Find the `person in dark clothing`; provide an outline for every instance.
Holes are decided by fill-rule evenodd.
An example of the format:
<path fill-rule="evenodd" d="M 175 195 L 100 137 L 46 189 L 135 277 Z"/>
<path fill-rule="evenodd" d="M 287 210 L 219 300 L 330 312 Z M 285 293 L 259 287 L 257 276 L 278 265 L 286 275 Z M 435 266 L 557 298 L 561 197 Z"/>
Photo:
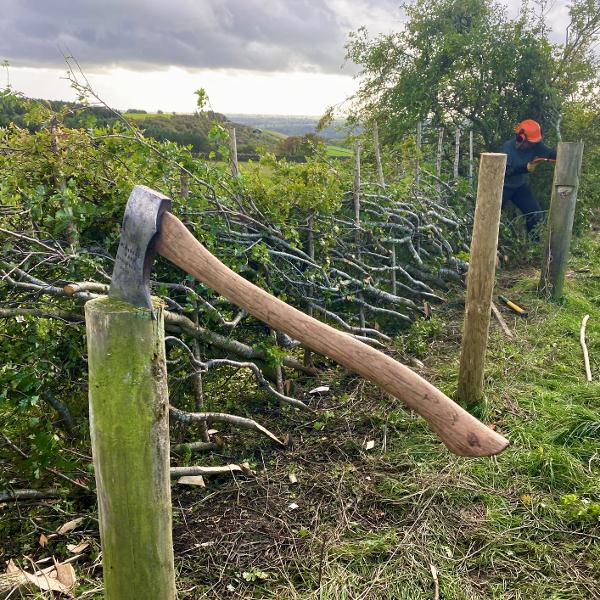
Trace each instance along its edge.
<path fill-rule="evenodd" d="M 543 161 L 556 161 L 556 151 L 543 143 L 541 128 L 537 122 L 531 119 L 526 119 L 518 124 L 515 128 L 516 137 L 505 142 L 501 147 L 500 152 L 507 154 L 507 160 L 502 201 L 502 209 L 510 201 L 518 207 L 525 216 L 527 232 L 531 233 L 542 218 L 542 210 L 528 184 L 528 174 L 533 172 L 538 164 Z"/>

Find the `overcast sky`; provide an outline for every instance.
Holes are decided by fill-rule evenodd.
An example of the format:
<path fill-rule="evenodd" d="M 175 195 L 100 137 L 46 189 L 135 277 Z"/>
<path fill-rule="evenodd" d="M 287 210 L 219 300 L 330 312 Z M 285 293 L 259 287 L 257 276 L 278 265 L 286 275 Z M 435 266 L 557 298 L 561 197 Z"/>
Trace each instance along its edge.
<path fill-rule="evenodd" d="M 215 111 L 230 113 L 321 114 L 327 106 L 343 101 L 355 88 L 352 65 L 344 65 L 344 45 L 350 32 L 364 24 L 372 35 L 401 28 L 400 0 L 170 0 L 0 0 L 0 60 L 7 59 L 10 64 L 8 71 L 0 74 L 0 86 L 6 84 L 8 78 L 15 89 L 31 96 L 58 99 L 75 99 L 65 76 L 64 54 L 76 57 L 94 87 L 106 102 L 118 108 L 191 112 L 195 106 L 194 89 L 205 87 Z M 553 13 L 564 14 L 565 1 L 556 1 Z"/>

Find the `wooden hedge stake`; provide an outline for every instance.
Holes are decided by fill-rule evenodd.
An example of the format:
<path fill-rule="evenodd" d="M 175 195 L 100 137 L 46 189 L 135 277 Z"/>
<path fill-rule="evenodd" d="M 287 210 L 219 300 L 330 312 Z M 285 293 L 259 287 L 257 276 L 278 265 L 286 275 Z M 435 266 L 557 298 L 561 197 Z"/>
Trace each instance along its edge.
<path fill-rule="evenodd" d="M 483 395 L 484 362 L 487 345 L 494 280 L 503 184 L 507 155 L 498 153 L 483 153 L 481 157 L 478 181 L 478 186 L 467 283 L 465 319 L 461 351 L 457 399 L 463 403 L 472 404 L 480 400 Z"/>
<path fill-rule="evenodd" d="M 169 464 L 168 396 L 165 360 L 163 314 L 160 305 L 155 308 L 155 319 L 149 310 L 138 308 L 123 302 L 103 297 L 89 301 L 85 306 L 89 375 L 90 427 L 97 490 L 100 530 L 103 556 L 104 596 L 107 600 L 129 600 L 136 598 L 147 600 L 171 600 L 176 598 L 172 534 Z"/>
<path fill-rule="evenodd" d="M 230 154 L 230 160 L 231 172 L 233 177 L 238 177 L 239 173 L 237 146 L 236 131 L 234 127 L 232 127 L 229 132 L 230 134 L 229 138 Z"/>
<path fill-rule="evenodd" d="M 378 183 L 381 188 L 385 190 L 385 182 L 382 164 L 378 130 L 378 126 L 376 121 L 373 121 L 373 143 L 375 160 L 377 173 Z"/>
<path fill-rule="evenodd" d="M 560 142 L 558 146 L 548 223 L 544 246 L 544 256 L 539 287 L 541 292 L 557 300 L 562 296 L 566 268 L 569 256 L 569 252 L 583 152 L 583 142 L 572 143 Z"/>

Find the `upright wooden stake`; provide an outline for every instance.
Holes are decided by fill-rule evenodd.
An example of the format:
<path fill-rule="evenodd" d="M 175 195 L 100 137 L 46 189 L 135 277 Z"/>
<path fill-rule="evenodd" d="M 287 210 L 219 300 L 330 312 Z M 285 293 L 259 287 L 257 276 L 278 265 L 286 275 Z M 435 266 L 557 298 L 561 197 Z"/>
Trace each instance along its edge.
<path fill-rule="evenodd" d="M 415 182 L 418 186 L 420 178 L 420 157 L 422 142 L 422 121 L 417 122 L 416 137 L 416 151 L 417 157 L 416 155 L 415 176 Z"/>
<path fill-rule="evenodd" d="M 374 150 L 376 165 L 378 180 L 379 185 L 383 188 L 385 188 L 385 183 L 382 164 L 381 157 L 377 123 L 375 120 L 373 123 L 373 140 Z"/>
<path fill-rule="evenodd" d="M 473 143 L 473 131 L 472 128 L 469 132 L 469 181 L 472 188 L 474 179 L 474 166 Z"/>
<path fill-rule="evenodd" d="M 311 260 L 314 262 L 315 255 L 314 236 L 314 214 L 311 213 L 308 219 L 308 254 Z M 312 365 L 312 357 L 310 349 L 305 348 L 304 353 L 304 365 L 308 366 Z M 314 295 L 314 285 L 311 284 L 309 288 L 310 302 L 312 302 L 312 298 Z M 309 316 L 313 317 L 313 309 L 311 304 L 308 309 Z"/>
<path fill-rule="evenodd" d="M 548 224 L 544 247 L 544 257 L 539 288 L 542 292 L 556 300 L 562 296 L 566 268 L 569 256 L 569 252 L 577 195 L 583 150 L 583 142 L 559 142 L 555 168 Z"/>
<path fill-rule="evenodd" d="M 458 399 L 464 403 L 472 404 L 480 400 L 483 395 L 484 362 L 487 345 L 496 259 L 502 192 L 507 155 L 498 153 L 483 153 L 481 156 L 476 204 L 467 283 L 465 319 L 461 351 L 458 390 Z"/>
<path fill-rule="evenodd" d="M 104 597 L 108 600 L 130 600 L 137 597 L 146 600 L 173 600 L 176 596 L 172 537 L 169 462 L 168 396 L 165 360 L 163 315 L 161 305 L 155 308 L 155 318 L 150 311 L 104 297 L 89 301 L 85 307 L 88 348 L 90 418 L 91 438 L 98 498 L 100 533 L 103 555 Z"/>
<path fill-rule="evenodd" d="M 180 174 L 180 193 L 183 200 L 189 200 L 189 179 L 188 174 L 182 171 Z"/>
<path fill-rule="evenodd" d="M 437 187 L 438 193 L 441 189 L 441 181 L 442 163 L 443 147 L 444 129 L 439 127 L 438 135 L 438 139 L 436 161 L 436 175 L 439 181 L 437 183 Z"/>
<path fill-rule="evenodd" d="M 396 253 L 396 247 L 394 243 L 391 248 L 391 261 L 392 271 L 391 280 L 392 294 L 397 296 L 397 288 L 396 267 L 397 265 L 396 260 L 397 260 Z"/>
<path fill-rule="evenodd" d="M 360 171 L 361 167 L 360 158 L 360 144 L 357 142 L 354 147 L 354 173 L 353 196 L 356 232 L 355 236 L 355 240 L 357 247 L 357 255 L 359 260 L 361 259 L 360 248 L 361 241 L 360 228 L 360 180 L 361 176 Z M 360 327 L 365 328 L 365 318 L 363 305 L 362 304 L 359 310 Z M 359 296 L 363 296 L 360 293 Z"/>
<path fill-rule="evenodd" d="M 230 148 L 230 158 L 232 174 L 233 177 L 237 177 L 239 174 L 238 159 L 237 148 L 236 131 L 233 126 L 230 130 L 229 142 Z"/>
<path fill-rule="evenodd" d="M 454 168 L 453 173 L 455 181 L 458 179 L 459 173 L 460 151 L 460 143 L 461 133 L 459 128 L 457 128 L 455 134 L 455 149 Z"/>

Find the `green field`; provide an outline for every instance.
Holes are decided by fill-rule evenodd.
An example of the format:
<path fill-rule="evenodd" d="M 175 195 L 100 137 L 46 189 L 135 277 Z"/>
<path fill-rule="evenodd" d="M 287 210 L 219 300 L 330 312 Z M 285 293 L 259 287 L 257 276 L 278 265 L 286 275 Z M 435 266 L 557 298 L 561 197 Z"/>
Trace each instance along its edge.
<path fill-rule="evenodd" d="M 125 118 L 135 121 L 144 120 L 142 119 L 151 118 L 161 117 L 168 118 L 174 116 L 174 113 L 164 112 L 162 113 L 122 113 Z"/>

